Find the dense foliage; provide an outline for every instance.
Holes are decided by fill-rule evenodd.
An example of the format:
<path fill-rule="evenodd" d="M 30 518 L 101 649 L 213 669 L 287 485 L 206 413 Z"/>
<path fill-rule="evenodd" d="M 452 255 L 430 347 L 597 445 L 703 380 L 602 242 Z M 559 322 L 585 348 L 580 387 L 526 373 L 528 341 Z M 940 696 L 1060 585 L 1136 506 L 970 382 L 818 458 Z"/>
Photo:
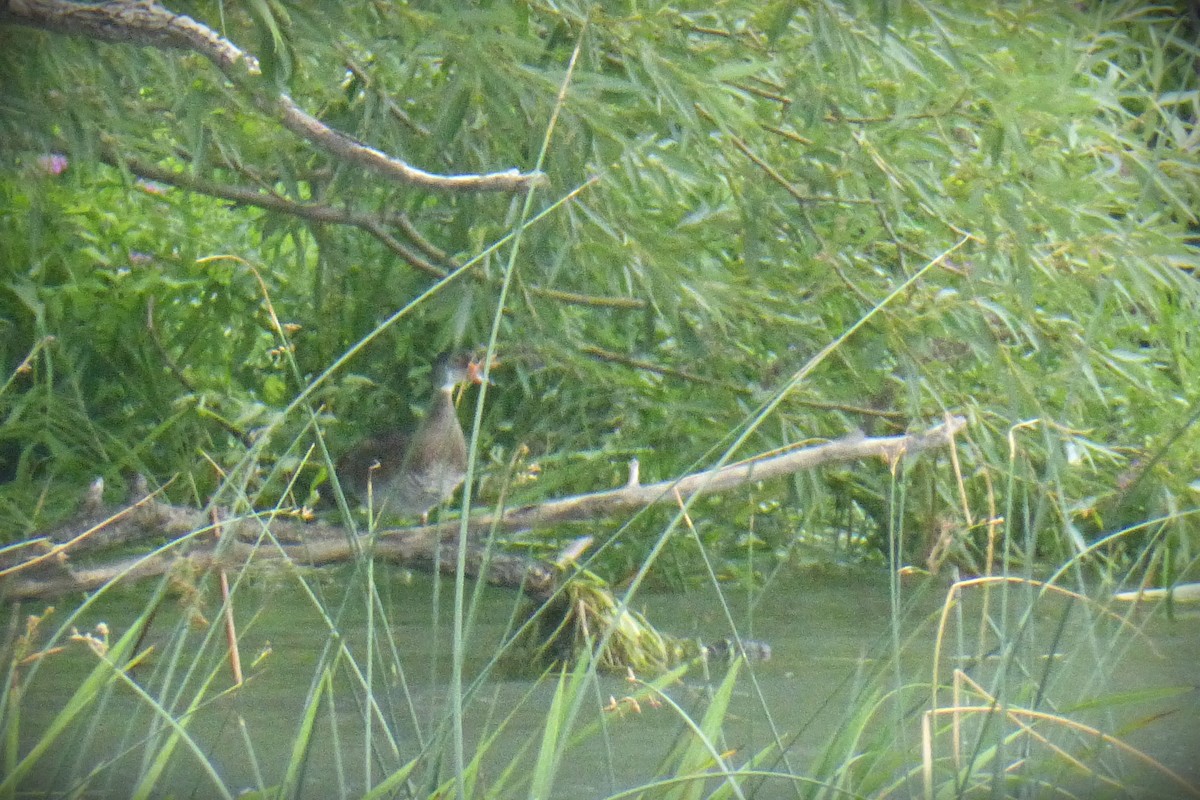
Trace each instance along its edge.
<path fill-rule="evenodd" d="M 736 457 L 805 439 L 926 426 L 950 410 L 973 421 L 958 464 L 925 462 L 896 489 L 884 465 L 858 465 L 708 504 L 700 530 L 729 543 L 750 527 L 784 551 L 803 533 L 843 527 L 879 541 L 902 499 L 904 527 L 927 549 L 935 532 L 956 530 L 957 558 L 978 564 L 987 517 L 1006 516 L 1017 549 L 1053 556 L 1073 553 L 1100 534 L 1162 514 L 1174 515 L 1170 541 L 1188 557 L 1198 447 L 1195 238 L 1198 198 L 1196 33 L 1179 9 L 1142 3 L 776 3 L 184 3 L 174 10 L 194 16 L 263 59 L 264 76 L 334 128 L 435 173 L 535 169 L 555 110 L 534 210 L 550 208 L 523 229 L 499 335 L 502 366 L 483 415 L 484 501 L 494 499 L 524 445 L 530 453 L 519 471 L 540 476 L 513 489 L 524 501 L 618 484 L 632 455 L 653 480 L 711 461 L 745 423 L 759 427 Z M 0 33 L 4 85 L 0 121 L 0 302 L 2 529 L 17 538 L 62 515 L 87 481 L 102 474 L 115 494 L 135 471 L 166 483 L 175 499 L 199 504 L 230 479 L 258 505 L 275 503 L 295 470 L 304 469 L 288 500 L 308 503 L 325 467 L 319 454 L 305 461 L 315 419 L 337 447 L 421 400 L 432 354 L 455 343 L 486 341 L 523 200 L 504 193 L 437 193 L 394 185 L 298 140 L 200 56 L 5 27 Z M 230 188 L 374 219 L 374 229 L 223 199 Z M 314 417 L 288 403 L 345 351 L 388 319 L 385 331 L 317 388 Z M 443 269 L 474 260 L 471 272 L 443 285 L 385 238 Z M 288 328 L 295 371 L 270 322 L 268 302 Z M 874 310 L 870 319 L 807 372 L 807 362 Z M 764 418 L 755 411 L 781 392 L 787 396 Z"/>

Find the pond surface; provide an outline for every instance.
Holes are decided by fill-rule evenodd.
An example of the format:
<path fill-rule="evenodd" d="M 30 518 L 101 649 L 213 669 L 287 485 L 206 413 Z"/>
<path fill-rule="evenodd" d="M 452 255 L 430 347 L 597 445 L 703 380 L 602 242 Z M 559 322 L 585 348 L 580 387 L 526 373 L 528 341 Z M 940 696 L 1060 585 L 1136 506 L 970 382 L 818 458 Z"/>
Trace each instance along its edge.
<path fill-rule="evenodd" d="M 857 711 L 889 693 L 863 730 L 898 737 L 892 796 L 921 797 L 919 762 L 920 710 L 929 706 L 935 652 L 940 653 L 938 679 L 948 688 L 954 667 L 1014 706 L 1057 715 L 1120 736 L 1198 785 L 1200 776 L 1200 616 L 1181 607 L 1175 618 L 1126 605 L 1103 606 L 1055 594 L 1039 597 L 1026 586 L 965 589 L 937 635 L 948 586 L 930 583 L 901 586 L 902 615 L 893 629 L 888 574 L 820 576 L 769 586 L 753 603 L 736 587 L 723 588 L 739 633 L 770 642 L 774 657 L 739 674 L 722 745 L 735 765 L 778 740 L 785 754 L 761 767 L 796 774 L 811 775 Z M 199 752 L 178 745 L 153 796 L 214 797 L 213 776 L 202 769 L 200 753 L 231 793 L 277 784 L 284 776 L 317 667 L 330 641 L 330 622 L 294 580 L 276 578 L 238 589 L 236 606 L 247 684 L 233 693 L 222 656 L 223 631 L 191 625 L 177 598 L 167 601 L 146 638 L 156 657 L 138 668 L 136 679 L 182 714 L 204 681 L 212 682 L 188 727 Z M 350 569 L 305 576 L 331 618 L 348 599 L 337 627 L 355 666 L 342 657 L 315 720 L 306 766 L 297 779 L 303 798 L 349 797 L 446 734 L 452 587 L 444 582 L 436 605 L 432 579 L 378 566 L 379 607 L 375 611 L 375 659 L 367 659 L 370 624 L 361 583 L 347 590 Z M 686 728 L 670 705 L 652 708 L 644 689 L 617 676 L 599 678 L 587 691 L 576 726 L 600 721 L 595 733 L 564 751 L 553 797 L 596 799 L 662 776 L 661 763 Z M 88 796 L 124 797 L 149 764 L 143 737 L 163 720 L 130 687 L 105 693 L 74 721 L 21 786 L 61 795 L 78 788 L 93 769 Z M 535 682 L 494 665 L 466 708 L 467 757 L 504 723 L 483 761 L 481 784 L 498 779 L 515 756 L 526 774 L 535 762 L 555 681 Z M 30 677 L 19 720 L 23 755 L 41 735 L 97 660 L 77 643 L 43 662 Z M 728 635 L 728 623 L 715 590 L 640 594 L 633 606 L 664 632 L 714 641 Z M 515 612 L 513 592 L 486 588 L 476 613 L 465 672 L 468 681 L 485 671 Z M 669 698 L 698 720 L 725 668 L 714 664 L 707 679 L 699 667 L 665 690 Z M 81 630 L 106 621 L 114 641 L 134 621 L 143 601 L 127 597 L 102 602 L 73 623 Z M 1114 753 L 1104 763 L 1117 765 L 1112 780 L 1146 789 L 1135 796 L 1182 797 L 1178 786 L 1157 789 L 1138 759 Z M 1122 796 L 1087 773 L 1050 759 L 1056 771 L 1046 777 L 1085 796 Z M 1082 731 L 1042 722 L 1039 730 L 1077 758 L 1109 745 Z M 978 713 L 967 713 L 961 733 L 981 754 L 997 742 Z M 778 780 L 755 785 L 755 797 L 796 797 L 795 787 Z M 947 757 L 952 747 L 948 716 L 938 717 L 937 756 Z M 367 680 L 377 704 L 369 736 L 363 723 Z M 1003 744 L 1015 763 L 1029 738 Z M 215 622 L 217 605 L 209 600 L 200 610 Z M 939 706 L 952 706 L 951 689 L 939 692 Z M 962 704 L 979 706 L 981 694 L 968 694 Z M 623 697 L 639 697 L 640 713 Z M 1000 649 L 998 630 L 1013 647 Z M 620 711 L 601 710 L 616 698 Z"/>

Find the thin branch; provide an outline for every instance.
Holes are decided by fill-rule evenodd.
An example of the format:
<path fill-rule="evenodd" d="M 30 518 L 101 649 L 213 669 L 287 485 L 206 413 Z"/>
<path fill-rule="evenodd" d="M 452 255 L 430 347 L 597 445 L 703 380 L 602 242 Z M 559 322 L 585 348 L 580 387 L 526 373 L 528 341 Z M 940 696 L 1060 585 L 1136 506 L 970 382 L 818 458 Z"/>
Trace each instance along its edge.
<path fill-rule="evenodd" d="M 369 214 L 317 203 L 295 201 L 270 191 L 236 186 L 157 166 L 131 157 L 120 155 L 106 143 L 101 149 L 101 159 L 113 166 L 125 169 L 139 177 L 209 196 L 278 213 L 286 214 L 312 222 L 357 227 L 375 238 L 412 267 L 437 279 L 441 279 L 458 267 L 454 260 L 422 236 L 406 215 L 393 213 Z M 567 304 L 638 311 L 646 306 L 644 299 L 596 296 L 534 286 L 529 289 L 532 294 Z M 400 241 L 385 229 L 390 225 L 398 227 L 416 246 L 416 250 Z M 472 278 L 487 282 L 487 277 L 472 271 Z"/>
<path fill-rule="evenodd" d="M 732 384 L 719 380 L 664 366 L 591 345 L 586 345 L 579 348 L 580 352 L 602 361 L 617 364 L 703 385 L 718 387 L 737 394 L 748 396 L 754 393 L 751 388 Z M 836 411 L 892 420 L 899 420 L 905 417 L 904 412 L 873 408 L 842 403 L 789 398 L 789 402 L 799 406 L 821 410 Z"/>
<path fill-rule="evenodd" d="M 194 395 L 200 393 L 176 362 L 162 341 L 157 329 L 154 318 L 155 302 L 155 296 L 151 294 L 147 296 L 146 307 L 146 328 L 151 342 L 159 357 L 172 375 L 188 392 Z M 238 432 L 239 436 L 244 434 Z"/>
<path fill-rule="evenodd" d="M 423 125 L 414 120 L 388 94 L 380 92 L 378 96 L 393 117 L 412 130 L 423 137 L 431 136 L 430 130 Z M 364 87 L 373 88 L 373 81 L 367 70 L 350 57 L 346 57 L 345 64 L 347 69 Z"/>
<path fill-rule="evenodd" d="M 530 293 L 536 296 L 569 304 L 624 310 L 643 310 L 646 306 L 646 301 L 635 298 L 593 296 L 560 290 L 546 288 L 534 285 L 529 288 Z"/>
<path fill-rule="evenodd" d="M 378 222 L 378 217 L 322 204 L 298 202 L 274 193 L 215 181 L 186 172 L 160 167 L 138 159 L 120 154 L 107 142 L 101 149 L 101 160 L 119 169 L 126 169 L 139 177 L 224 200 L 293 216 L 313 222 L 350 225 L 360 227 L 367 222 Z"/>
<path fill-rule="evenodd" d="M 247 79 L 257 79 L 261 74 L 258 60 L 203 24 L 151 2 L 129 0 L 87 4 L 55 0 L 9 0 L 0 10 L 0 24 L 27 26 L 105 41 L 195 52 L 210 60 L 237 86 L 247 86 Z M 273 113 L 287 129 L 319 148 L 388 179 L 432 190 L 481 192 L 486 191 L 523 192 L 546 181 L 543 173 L 522 173 L 516 170 L 485 174 L 438 175 L 421 170 L 339 132 L 304 111 L 289 95 L 265 90 L 259 80 L 249 89 L 262 110 Z"/>
<path fill-rule="evenodd" d="M 734 386 L 723 381 L 706 377 L 685 371 L 659 365 L 649 361 L 638 359 L 619 353 L 590 345 L 586 345 L 579 348 L 581 352 L 598 360 L 610 363 L 614 363 L 668 377 L 672 377 L 692 383 L 718 387 L 739 393 L 748 393 L 745 387 Z"/>
<path fill-rule="evenodd" d="M 802 193 L 789 181 L 766 161 L 754 153 L 748 145 L 740 138 L 736 136 L 729 136 L 730 140 L 737 149 L 796 200 L 801 203 L 833 203 L 847 205 L 878 205 L 877 201 L 873 199 L 861 198 L 845 198 L 832 195 L 813 195 Z"/>
<path fill-rule="evenodd" d="M 126 169 L 140 177 L 209 196 L 278 213 L 286 214 L 315 223 L 344 225 L 358 228 L 372 235 L 413 267 L 438 279 L 444 278 L 448 271 L 433 264 L 390 235 L 383 227 L 387 224 L 396 224 L 407 234 L 416 228 L 402 215 L 372 215 L 322 204 L 298 202 L 268 190 L 253 189 L 222 183 L 183 172 L 164 168 L 129 157 L 120 155 L 106 142 L 101 151 L 102 159 L 114 167 Z M 420 245 L 423 250 L 430 246 L 422 239 Z"/>
<path fill-rule="evenodd" d="M 146 304 L 146 327 L 149 339 L 156 352 L 174 378 L 194 397 L 202 393 L 186 375 L 171 355 L 161 338 L 154 320 L 155 299 L 154 295 L 149 295 Z M 212 419 L 228 433 L 236 438 L 244 445 L 248 447 L 252 444 L 251 439 L 246 432 L 218 414 L 211 414 L 207 417 Z"/>
<path fill-rule="evenodd" d="M 745 140 L 728 132 L 727 137 L 736 149 L 762 170 L 769 178 L 780 186 L 799 203 L 832 203 L 850 205 L 873 205 L 877 202 L 872 199 L 843 198 L 831 195 L 811 195 L 803 193 L 766 161 L 754 153 Z M 697 103 L 694 107 L 700 116 L 711 123 L 720 127 L 715 118 L 707 110 Z"/>
<path fill-rule="evenodd" d="M 958 110 L 966 96 L 966 92 L 962 92 L 945 110 L 935 110 L 911 114 L 894 114 L 871 117 L 847 117 L 839 112 L 825 116 L 825 121 L 859 125 L 891 123 L 901 119 L 905 120 L 936 119 L 951 115 Z"/>
<path fill-rule="evenodd" d="M 447 276 L 449 272 L 431 263 L 414 250 L 395 238 L 376 220 L 368 220 L 358 224 L 358 227 L 375 237 L 389 249 L 415 268 L 439 280 Z"/>
<path fill-rule="evenodd" d="M 791 105 L 793 101 L 788 97 L 778 92 L 752 86 L 746 83 L 726 82 L 729 86 L 756 96 L 776 102 L 786 107 Z"/>
<path fill-rule="evenodd" d="M 808 146 L 816 145 L 814 140 L 804 137 L 797 133 L 772 125 L 762 124 L 761 127 L 765 130 L 801 144 Z"/>
<path fill-rule="evenodd" d="M 413 244 L 429 259 L 457 268 L 448 254 L 428 240 L 416 227 L 404 213 L 396 213 L 386 216 L 388 222 L 398 227 Z"/>

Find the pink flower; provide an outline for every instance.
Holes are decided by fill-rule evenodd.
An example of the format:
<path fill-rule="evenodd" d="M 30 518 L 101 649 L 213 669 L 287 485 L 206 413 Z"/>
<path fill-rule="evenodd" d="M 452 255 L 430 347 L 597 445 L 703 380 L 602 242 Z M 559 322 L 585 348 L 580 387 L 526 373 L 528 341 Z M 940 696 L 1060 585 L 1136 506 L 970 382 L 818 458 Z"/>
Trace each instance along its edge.
<path fill-rule="evenodd" d="M 68 167 L 69 163 L 67 158 L 64 154 L 58 153 L 51 153 L 37 157 L 37 164 L 46 174 L 56 176 L 62 174 Z"/>
<path fill-rule="evenodd" d="M 136 182 L 139 187 L 144 191 L 153 195 L 165 195 L 172 186 L 155 181 L 143 178 L 139 178 Z"/>

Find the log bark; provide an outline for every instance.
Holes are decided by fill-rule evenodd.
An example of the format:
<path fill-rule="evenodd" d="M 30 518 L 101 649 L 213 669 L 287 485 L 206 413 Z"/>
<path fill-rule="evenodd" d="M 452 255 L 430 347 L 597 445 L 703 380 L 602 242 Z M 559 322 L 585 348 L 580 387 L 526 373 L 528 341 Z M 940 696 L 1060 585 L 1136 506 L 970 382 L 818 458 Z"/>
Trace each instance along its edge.
<path fill-rule="evenodd" d="M 453 571 L 462 521 L 453 519 L 434 525 L 378 530 L 373 537 L 356 536 L 345 527 L 324 522 L 304 522 L 283 509 L 235 516 L 216 510 L 203 510 L 164 504 L 138 486 L 139 500 L 123 507 L 104 507 L 96 484 L 74 517 L 9 549 L 0 559 L 0 591 L 7 600 L 47 598 L 99 588 L 115 581 L 134 581 L 159 576 L 179 567 L 236 569 L 255 564 L 320 566 L 369 555 L 398 563 Z M 494 584 L 522 589 L 533 597 L 546 597 L 553 589 L 560 565 L 487 550 L 484 539 L 490 531 L 516 531 L 628 512 L 657 503 L 678 503 L 697 495 L 726 491 L 749 483 L 834 463 L 880 457 L 892 463 L 909 454 L 952 445 L 956 434 L 966 425 L 963 418 L 957 416 L 923 433 L 871 439 L 860 435 L 779 453 L 766 454 L 739 463 L 690 474 L 676 480 L 642 485 L 633 477 L 625 487 L 491 513 L 472 513 L 468 519 L 468 572 Z M 168 541 L 148 554 L 105 558 L 87 566 L 75 563 L 88 554 L 164 538 Z"/>

